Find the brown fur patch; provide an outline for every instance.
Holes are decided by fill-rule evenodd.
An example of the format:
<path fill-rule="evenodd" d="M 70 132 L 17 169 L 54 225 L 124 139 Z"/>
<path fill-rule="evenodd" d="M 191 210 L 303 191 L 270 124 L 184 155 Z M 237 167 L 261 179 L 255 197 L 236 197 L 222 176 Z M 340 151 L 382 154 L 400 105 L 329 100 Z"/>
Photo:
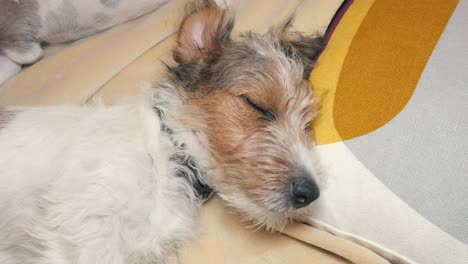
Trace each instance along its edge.
<path fill-rule="evenodd" d="M 211 149 L 223 176 L 218 183 L 224 186 L 237 186 L 246 192 L 248 196 L 260 202 L 272 192 L 282 193 L 287 191 L 290 183 L 296 175 L 294 174 L 298 167 L 297 158 L 292 147 L 295 143 L 310 147 L 312 142 L 308 135 L 308 130 L 315 114 L 315 109 L 311 103 L 306 103 L 301 109 L 300 102 L 312 101 L 307 96 L 311 95 L 309 86 L 299 86 L 303 92 L 297 92 L 297 98 L 288 98 L 288 94 L 279 85 L 255 83 L 253 80 L 250 84 L 243 83 L 242 87 L 229 87 L 208 92 L 201 90 L 195 91 L 189 103 L 203 113 L 202 118 L 206 119 L 208 126 L 206 127 Z M 265 119 L 257 110 L 253 108 L 239 95 L 245 95 L 257 104 L 273 112 L 275 116 L 274 120 Z M 299 125 L 291 123 L 290 119 L 297 115 L 305 120 L 298 121 Z"/>

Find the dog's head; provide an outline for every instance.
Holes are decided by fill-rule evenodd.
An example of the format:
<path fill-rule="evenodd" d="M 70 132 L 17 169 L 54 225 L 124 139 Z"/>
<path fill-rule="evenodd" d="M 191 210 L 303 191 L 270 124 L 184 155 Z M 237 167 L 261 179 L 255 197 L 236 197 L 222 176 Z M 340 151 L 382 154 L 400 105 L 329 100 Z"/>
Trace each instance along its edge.
<path fill-rule="evenodd" d="M 207 181 L 226 202 L 241 211 L 258 225 L 273 228 L 281 227 L 291 218 L 304 211 L 307 206 L 319 197 L 319 180 L 311 136 L 312 122 L 316 114 L 311 87 L 306 79 L 321 48 L 321 38 L 316 36 L 306 36 L 290 30 L 289 22 L 262 35 L 247 32 L 235 40 L 230 37 L 234 22 L 231 12 L 216 6 L 212 1 L 204 1 L 192 9 L 181 25 L 174 57 L 178 65 L 170 69 L 176 84 L 183 88 L 184 98 L 181 119 L 195 129 L 215 162 Z"/>

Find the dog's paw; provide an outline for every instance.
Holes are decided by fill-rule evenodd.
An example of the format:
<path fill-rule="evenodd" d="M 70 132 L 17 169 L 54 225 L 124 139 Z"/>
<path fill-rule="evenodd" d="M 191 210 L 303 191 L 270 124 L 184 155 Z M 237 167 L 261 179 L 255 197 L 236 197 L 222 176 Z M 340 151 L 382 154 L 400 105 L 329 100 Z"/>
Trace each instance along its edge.
<path fill-rule="evenodd" d="M 25 43 L 21 43 L 18 47 L 11 47 L 4 49 L 4 54 L 11 60 L 17 63 L 18 64 L 30 64 L 35 62 L 40 59 L 43 55 L 44 52 L 39 43 L 31 42 L 23 42 Z"/>
<path fill-rule="evenodd" d="M 21 66 L 4 56 L 0 55 L 0 85 L 5 82 L 9 79 L 11 78 L 21 71 Z"/>

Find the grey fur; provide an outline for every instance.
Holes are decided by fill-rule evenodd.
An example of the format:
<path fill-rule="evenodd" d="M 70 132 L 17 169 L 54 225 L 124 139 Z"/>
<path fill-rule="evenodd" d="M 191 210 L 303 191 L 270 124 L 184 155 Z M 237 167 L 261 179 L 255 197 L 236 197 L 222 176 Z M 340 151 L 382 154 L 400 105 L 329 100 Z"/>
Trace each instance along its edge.
<path fill-rule="evenodd" d="M 46 14 L 45 23 L 46 27 L 49 28 L 52 34 L 60 34 L 72 31 L 79 28 L 78 21 L 78 13 L 76 9 L 71 2 L 67 0 L 63 0 L 62 4 L 58 8 L 58 9 L 54 11 L 50 11 Z"/>
<path fill-rule="evenodd" d="M 63 0 L 60 6 L 55 10 L 48 11 L 45 18 L 44 25 L 49 31 L 46 41 L 50 43 L 61 43 L 78 39 L 97 33 L 103 28 L 102 24 L 106 24 L 111 22 L 113 18 L 102 12 L 97 12 L 95 15 L 95 23 L 100 26 L 96 26 L 98 27 L 79 25 L 79 18 L 80 14 L 74 5 L 72 0 Z"/>
<path fill-rule="evenodd" d="M 111 8 L 115 8 L 119 6 L 120 2 L 120 0 L 100 0 L 101 3 L 105 6 Z"/>
<path fill-rule="evenodd" d="M 108 24 L 112 21 L 112 17 L 103 12 L 97 12 L 94 17 L 95 17 L 95 22 L 101 24 Z"/>
<path fill-rule="evenodd" d="M 19 1 L 5 0 L 0 0 L 0 54 L 4 54 L 4 50 L 9 49 L 18 52 L 27 52 L 31 45 L 31 43 L 38 42 L 37 36 L 38 30 L 41 26 L 41 22 L 38 13 L 39 3 L 35 0 L 23 0 Z"/>
<path fill-rule="evenodd" d="M 240 41 L 235 41 L 223 36 L 228 36 L 233 27 L 229 26 L 219 32 L 221 43 L 217 49 L 206 56 L 209 56 L 212 63 L 207 64 L 194 62 L 180 64 L 175 67 L 169 68 L 175 79 L 181 83 L 187 89 L 195 89 L 198 87 L 227 87 L 238 81 L 239 76 L 267 79 L 272 77 L 267 75 L 272 71 L 269 67 L 273 64 L 271 54 L 267 53 L 263 54 L 259 51 L 259 47 L 274 46 L 275 50 L 284 54 L 298 64 L 302 66 L 304 79 L 308 78 L 316 60 L 322 48 L 322 37 L 313 35 L 308 36 L 304 36 L 296 32 L 291 33 L 287 32 L 276 32 L 272 31 L 264 35 L 249 32 L 241 35 Z M 251 69 L 256 69 L 254 77 Z M 229 21 L 228 25 L 231 25 L 233 21 Z M 257 71 L 259 68 L 264 70 Z M 262 74 L 265 76 L 258 76 Z"/>

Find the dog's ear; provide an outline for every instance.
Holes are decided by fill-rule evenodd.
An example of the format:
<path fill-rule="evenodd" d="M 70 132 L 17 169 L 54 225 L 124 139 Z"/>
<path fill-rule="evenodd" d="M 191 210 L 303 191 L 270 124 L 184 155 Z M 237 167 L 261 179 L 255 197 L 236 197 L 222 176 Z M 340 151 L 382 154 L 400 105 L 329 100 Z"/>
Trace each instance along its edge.
<path fill-rule="evenodd" d="M 177 41 L 177 46 L 173 54 L 175 61 L 179 63 L 188 63 L 192 62 L 205 63 L 209 62 L 220 50 L 223 44 L 230 40 L 230 34 L 232 30 L 234 22 L 232 14 L 228 9 L 219 8 L 213 0 L 205 0 L 191 6 L 189 13 L 184 19 L 179 29 Z"/>
<path fill-rule="evenodd" d="M 296 31 L 292 31 L 291 27 L 293 19 L 292 18 L 280 26 L 272 30 L 272 31 L 277 37 L 282 50 L 287 56 L 296 60 L 303 64 L 304 71 L 303 76 L 304 79 L 308 79 L 311 72 L 316 62 L 316 61 L 322 50 L 323 44 L 323 36 L 316 34 L 306 35 Z"/>

